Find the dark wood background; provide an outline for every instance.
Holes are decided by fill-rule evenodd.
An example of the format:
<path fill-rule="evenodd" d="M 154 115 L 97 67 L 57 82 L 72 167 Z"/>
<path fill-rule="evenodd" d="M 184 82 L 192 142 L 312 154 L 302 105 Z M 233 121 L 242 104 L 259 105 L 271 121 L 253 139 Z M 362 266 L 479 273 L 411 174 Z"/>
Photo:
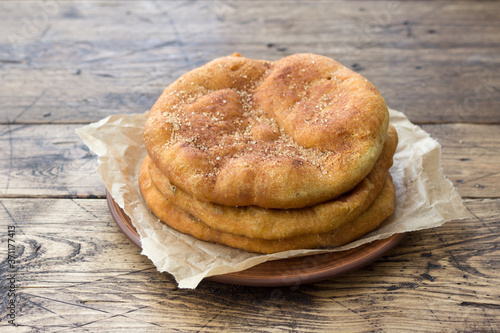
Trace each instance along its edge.
<path fill-rule="evenodd" d="M 304 331 L 394 332 L 411 331 L 442 332 L 500 332 L 500 195 L 500 3 L 495 1 L 219 1 L 79 2 L 41 0 L 0 2 L 0 250 L 1 331 L 14 328 L 8 323 L 9 308 L 8 226 L 16 226 L 16 321 L 18 331 L 135 331 L 158 330 L 207 332 Z M 401 245 L 370 266 L 337 278 L 299 287 L 259 288 L 228 285 L 205 281 L 195 290 L 180 290 L 170 275 L 158 273 L 149 260 L 121 233 L 110 216 L 105 199 L 105 189 L 95 171 L 97 160 L 75 134 L 75 129 L 112 114 L 141 113 L 149 109 L 165 87 L 183 73 L 214 58 L 237 52 L 252 58 L 274 60 L 293 53 L 310 52 L 329 56 L 367 77 L 380 90 L 390 107 L 403 112 L 442 144 L 442 162 L 445 174 L 455 184 L 473 218 L 450 222 L 439 228 L 412 233 Z"/>

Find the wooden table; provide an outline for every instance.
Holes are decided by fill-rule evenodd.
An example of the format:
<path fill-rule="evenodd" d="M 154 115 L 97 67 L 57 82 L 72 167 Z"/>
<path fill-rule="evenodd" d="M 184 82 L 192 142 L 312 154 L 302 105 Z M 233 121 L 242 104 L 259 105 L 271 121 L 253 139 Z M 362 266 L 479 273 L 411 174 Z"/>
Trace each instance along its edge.
<path fill-rule="evenodd" d="M 16 323 L 18 331 L 186 331 L 207 332 L 304 331 L 391 332 L 414 331 L 437 332 L 500 332 L 500 74 L 500 3 L 492 1 L 422 1 L 400 2 L 372 1 L 232 1 L 74 2 L 41 0 L 0 2 L 0 174 L 1 332 L 15 329 L 8 321 Z M 248 57 L 274 60 L 293 53 L 310 52 L 328 55 L 367 77 L 381 91 L 390 107 L 403 112 L 442 144 L 442 163 L 445 173 L 457 188 L 473 218 L 450 222 L 439 228 L 411 233 L 404 242 L 375 263 L 337 278 L 298 287 L 257 288 L 203 281 L 196 290 L 178 289 L 171 275 L 159 272 L 118 229 L 108 210 L 104 187 L 96 173 L 97 159 L 74 133 L 77 128 L 112 114 L 142 113 L 150 108 L 165 86 L 186 71 L 213 59 L 236 51 Z"/>

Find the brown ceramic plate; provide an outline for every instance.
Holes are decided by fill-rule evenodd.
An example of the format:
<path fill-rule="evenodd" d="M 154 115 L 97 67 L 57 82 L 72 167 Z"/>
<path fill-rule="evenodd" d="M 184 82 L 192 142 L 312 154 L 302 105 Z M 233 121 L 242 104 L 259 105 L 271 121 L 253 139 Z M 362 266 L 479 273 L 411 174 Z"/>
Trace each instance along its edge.
<path fill-rule="evenodd" d="M 350 250 L 306 256 L 266 262 L 243 271 L 221 275 L 208 277 L 206 280 L 240 285 L 273 287 L 280 286 L 290 286 L 316 282 L 334 277 L 360 268 L 373 262 L 395 247 L 405 238 L 406 234 L 397 234 L 388 238 L 366 244 Z M 107 200 L 110 211 L 119 228 L 135 245 L 141 248 L 140 238 L 129 218 L 107 192 Z"/>

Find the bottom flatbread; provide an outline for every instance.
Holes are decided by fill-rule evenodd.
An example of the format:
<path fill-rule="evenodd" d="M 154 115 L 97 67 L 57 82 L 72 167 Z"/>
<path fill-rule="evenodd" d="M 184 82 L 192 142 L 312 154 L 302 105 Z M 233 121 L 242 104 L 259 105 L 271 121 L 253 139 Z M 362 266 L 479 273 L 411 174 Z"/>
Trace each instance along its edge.
<path fill-rule="evenodd" d="M 147 163 L 142 163 L 139 174 L 139 186 L 144 199 L 149 208 L 162 222 L 179 231 L 205 241 L 221 244 L 251 252 L 267 254 L 290 250 L 335 246 L 341 246 L 359 238 L 378 227 L 385 219 L 391 215 L 394 209 L 395 189 L 389 172 L 382 190 L 372 205 L 357 218 L 328 233 L 308 234 L 285 239 L 273 240 L 254 238 L 223 232 L 212 228 L 193 216 L 177 208 L 169 202 L 153 184 L 150 177 Z"/>

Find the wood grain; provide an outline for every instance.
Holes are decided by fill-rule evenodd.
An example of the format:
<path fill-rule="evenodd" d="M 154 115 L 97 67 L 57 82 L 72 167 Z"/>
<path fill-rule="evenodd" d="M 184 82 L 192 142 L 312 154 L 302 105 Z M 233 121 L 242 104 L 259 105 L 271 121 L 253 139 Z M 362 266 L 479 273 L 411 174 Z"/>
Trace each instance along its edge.
<path fill-rule="evenodd" d="M 487 111 L 498 106 L 500 86 L 500 64 L 497 51 L 500 44 L 500 11 L 496 2 L 424 2 L 344 2 L 317 1 L 295 2 L 284 11 L 280 1 L 210 1 L 186 2 L 182 1 L 121 2 L 120 3 L 96 2 L 83 3 L 57 2 L 44 20 L 35 20 L 44 12 L 37 2 L 0 2 L 0 30 L 8 32 L 0 36 L 0 67 L 2 71 L 2 85 L 0 103 L 6 110 L 0 114 L 0 123 L 44 123 L 91 122 L 111 114 L 144 112 L 149 109 L 166 86 L 183 73 L 217 57 L 237 52 L 249 57 L 273 60 L 292 53 L 311 52 L 330 56 L 364 75 L 376 85 L 392 108 L 404 111 L 415 123 L 499 123 L 500 114 Z"/>
<path fill-rule="evenodd" d="M 459 327 L 468 332 L 478 327 L 499 330 L 500 292 L 494 287 L 500 283 L 496 268 L 500 263 L 499 234 L 500 200 L 467 200 L 466 204 L 474 217 L 468 220 L 450 222 L 439 228 L 412 233 L 400 246 L 372 265 L 337 278 L 310 285 L 274 288 L 253 288 L 204 282 L 195 290 L 176 290 L 174 280 L 167 274 L 158 273 L 152 264 L 121 234 L 111 218 L 105 200 L 71 199 L 0 199 L 1 228 L 14 223 L 17 227 L 19 298 L 19 321 L 24 328 L 37 329 L 51 327 L 61 329 L 111 330 L 176 328 L 181 331 L 218 331 L 222 329 L 234 331 L 273 331 L 277 330 L 326 331 L 345 328 L 352 332 L 381 331 L 444 331 L 450 327 Z M 2 271 L 2 282 L 6 274 Z"/>
<path fill-rule="evenodd" d="M 481 198 L 491 197 L 498 198 L 500 195 L 500 126 L 494 125 L 454 124 L 446 125 L 428 125 L 422 126 L 428 133 L 442 145 L 442 163 L 445 175 L 450 179 L 463 197 L 474 197 Z"/>
<path fill-rule="evenodd" d="M 287 331 L 316 332 L 500 332 L 499 252 L 500 234 L 500 112 L 500 6 L 494 1 L 150 1 L 0 1 L 0 181 L 0 332 L 90 331 L 275 332 Z M 381 91 L 389 106 L 403 112 L 441 143 L 443 171 L 458 189 L 472 215 L 470 219 L 450 222 L 438 228 L 411 233 L 402 244 L 375 263 L 334 279 L 308 285 L 274 288 L 254 288 L 203 281 L 196 290 L 180 290 L 170 275 L 158 272 L 149 260 L 121 233 L 108 212 L 104 187 L 96 173 L 97 159 L 76 136 L 74 129 L 112 114 L 141 113 L 149 109 L 166 86 L 189 69 L 236 51 L 248 57 L 273 60 L 301 51 L 328 55 L 368 78 Z M 9 293 L 8 226 L 15 226 L 16 284 L 16 328 L 7 323 Z"/>
<path fill-rule="evenodd" d="M 29 125 L 16 125 L 0 125 L 0 150 L 5 153 L 0 156 L 0 196 L 50 196 L 93 197 L 97 196 L 104 197 L 104 187 L 96 172 L 97 164 L 97 158 L 89 150 L 75 133 L 75 129 L 82 125 L 45 125 L 41 126 Z"/>

